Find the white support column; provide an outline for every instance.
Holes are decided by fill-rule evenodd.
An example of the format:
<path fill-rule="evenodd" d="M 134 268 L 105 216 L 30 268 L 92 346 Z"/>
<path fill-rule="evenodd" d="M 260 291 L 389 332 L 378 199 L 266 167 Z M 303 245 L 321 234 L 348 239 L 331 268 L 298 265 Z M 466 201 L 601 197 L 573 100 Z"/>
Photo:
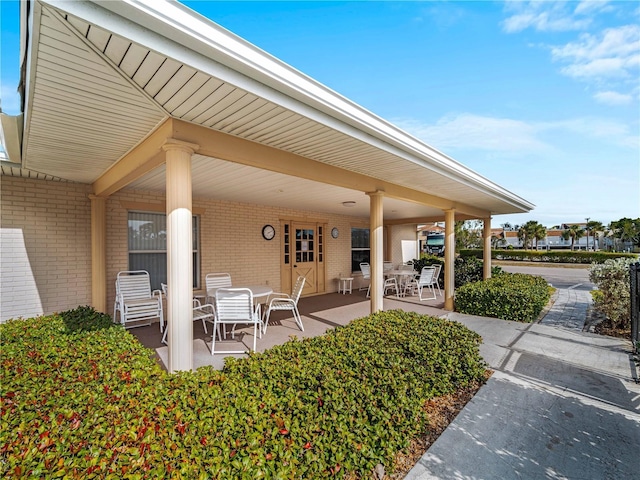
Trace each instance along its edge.
<path fill-rule="evenodd" d="M 454 311 L 454 300 L 455 278 L 454 268 L 455 266 L 455 210 L 451 209 L 452 210 L 445 210 L 445 259 L 444 290 L 445 297 L 444 308 L 445 310 Z"/>
<path fill-rule="evenodd" d="M 492 261 L 491 248 L 491 217 L 483 218 L 483 278 L 487 279 L 491 278 Z"/>
<path fill-rule="evenodd" d="M 193 370 L 193 329 L 192 312 L 193 290 L 192 197 L 191 156 L 198 149 L 196 145 L 173 139 L 167 139 L 167 143 L 162 147 L 166 154 L 167 259 L 167 270 L 168 292 L 167 298 L 168 358 L 168 368 L 171 373 L 181 370 Z"/>
<path fill-rule="evenodd" d="M 89 195 L 91 203 L 91 234 L 92 282 L 91 286 L 92 294 L 92 306 L 98 311 L 105 313 L 107 312 L 106 303 L 106 205 L 106 198 L 93 195 Z"/>
<path fill-rule="evenodd" d="M 384 192 L 376 191 L 367 194 L 370 196 L 370 245 L 371 287 L 370 291 L 371 303 L 371 314 L 383 310 L 383 287 L 384 281 L 383 274 L 384 246 L 383 223 L 383 202 Z"/>

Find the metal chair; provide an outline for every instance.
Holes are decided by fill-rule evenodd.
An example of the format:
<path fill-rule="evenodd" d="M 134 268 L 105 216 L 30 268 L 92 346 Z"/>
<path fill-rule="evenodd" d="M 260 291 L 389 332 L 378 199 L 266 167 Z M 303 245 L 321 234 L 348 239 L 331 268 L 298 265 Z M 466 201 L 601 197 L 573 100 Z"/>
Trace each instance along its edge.
<path fill-rule="evenodd" d="M 253 352 L 256 350 L 256 339 L 258 334 L 262 335 L 262 322 L 260 314 L 260 305 L 258 304 L 254 307 L 253 295 L 250 289 L 244 288 L 218 288 L 215 293 L 216 301 L 216 314 L 214 320 L 214 331 L 212 337 L 211 355 L 216 354 L 215 349 L 216 337 L 215 332 L 219 331 L 219 327 L 229 324 L 233 325 L 232 334 L 232 338 L 235 338 L 235 326 L 238 324 L 248 324 L 254 326 Z M 244 350 L 240 351 L 225 351 L 217 353 L 229 354 L 248 353 Z"/>
<path fill-rule="evenodd" d="M 270 315 L 272 311 L 291 311 L 298 326 L 301 331 L 305 331 L 304 330 L 301 318 L 297 305 L 305 284 L 306 278 L 302 276 L 299 276 L 294 287 L 291 295 L 283 293 L 274 293 L 269 296 L 268 303 L 268 307 L 263 320 L 263 333 L 266 333 L 267 328 Z"/>
<path fill-rule="evenodd" d="M 217 288 L 227 288 L 232 287 L 231 275 L 228 273 L 210 273 L 205 276 L 206 298 L 206 303 L 214 303 L 215 299 L 215 293 Z"/>
<path fill-rule="evenodd" d="M 117 274 L 116 281 L 116 295 L 114 305 L 114 311 L 113 320 L 116 321 L 117 312 L 120 312 L 120 322 L 126 328 L 130 327 L 150 325 L 153 318 L 159 318 L 161 331 L 163 331 L 164 325 L 164 321 L 162 304 L 160 291 L 151 291 L 149 272 L 143 270 L 138 270 L 134 271 L 122 271 Z M 138 323 L 143 320 L 148 320 L 148 323 Z M 135 324 L 129 325 L 134 322 Z"/>
<path fill-rule="evenodd" d="M 371 275 L 370 264 L 366 262 L 363 262 L 359 264 L 362 274 L 362 278 L 366 280 L 369 280 L 369 285 L 368 285 L 366 297 L 369 297 L 370 293 L 370 283 Z M 362 290 L 362 288 L 359 289 Z"/>
<path fill-rule="evenodd" d="M 211 323 L 215 329 L 215 325 L 214 321 L 215 315 L 215 310 L 212 304 L 204 304 L 203 306 L 197 298 L 193 298 L 193 321 L 201 320 L 205 334 L 208 333 L 206 325 L 207 322 Z M 168 292 L 168 288 L 167 284 L 161 283 L 161 292 L 167 299 Z M 166 327 L 162 339 L 162 343 L 167 343 L 166 340 L 169 325 Z M 219 331 L 218 333 L 219 338 L 221 338 Z"/>
<path fill-rule="evenodd" d="M 436 266 L 426 266 L 422 268 L 420 276 L 417 280 L 416 287 L 418 291 L 419 297 L 421 301 L 427 300 L 431 300 L 436 299 L 436 294 L 434 286 L 434 282 L 436 270 Z M 425 297 L 423 299 L 423 293 L 425 289 L 433 294 L 433 296 Z"/>

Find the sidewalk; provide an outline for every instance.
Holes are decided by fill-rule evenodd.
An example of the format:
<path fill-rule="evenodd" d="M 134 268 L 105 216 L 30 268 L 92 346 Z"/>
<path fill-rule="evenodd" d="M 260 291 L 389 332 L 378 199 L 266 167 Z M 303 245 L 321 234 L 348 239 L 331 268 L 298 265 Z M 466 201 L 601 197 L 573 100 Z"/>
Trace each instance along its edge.
<path fill-rule="evenodd" d="M 639 478 L 640 415 L 640 385 L 634 381 L 638 376 L 635 364 L 631 359 L 631 345 L 629 341 L 582 332 L 590 301 L 589 292 L 560 288 L 554 305 L 539 324 L 526 324 L 452 313 L 445 314 L 448 318 L 459 321 L 483 336 L 481 354 L 495 371 L 493 375 L 408 474 L 406 480 L 447 479 L 526 479 L 555 478 L 600 480 L 605 479 Z"/>

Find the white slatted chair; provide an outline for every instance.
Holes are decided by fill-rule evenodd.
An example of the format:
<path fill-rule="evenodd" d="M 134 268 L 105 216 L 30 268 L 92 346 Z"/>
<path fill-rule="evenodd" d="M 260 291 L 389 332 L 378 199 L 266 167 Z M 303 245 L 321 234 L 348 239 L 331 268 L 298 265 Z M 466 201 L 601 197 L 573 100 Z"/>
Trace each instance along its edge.
<path fill-rule="evenodd" d="M 436 294 L 434 286 L 436 267 L 434 266 L 426 266 L 422 268 L 420 276 L 417 280 L 417 288 L 419 297 L 421 301 L 427 300 L 431 300 L 436 299 Z M 433 296 L 423 297 L 423 293 L 425 290 L 430 291 Z"/>
<path fill-rule="evenodd" d="M 228 273 L 210 273 L 205 276 L 206 298 L 206 302 L 212 304 L 215 302 L 215 293 L 217 288 L 227 288 L 232 287 L 231 275 Z"/>
<path fill-rule="evenodd" d="M 262 334 L 262 324 L 260 312 L 260 304 L 254 305 L 253 296 L 251 290 L 246 288 L 218 288 L 215 293 L 216 301 L 216 313 L 214 321 L 214 333 L 212 337 L 211 355 L 215 354 L 215 347 L 216 339 L 215 333 L 219 328 L 229 324 L 233 325 L 232 334 L 232 338 L 234 338 L 236 324 L 254 324 L 254 330 L 253 351 L 256 351 L 256 341 L 258 334 Z M 222 351 L 217 353 L 229 354 L 247 353 L 244 349 L 241 351 Z"/>
<path fill-rule="evenodd" d="M 370 293 L 370 285 L 371 275 L 370 264 L 366 262 L 363 262 L 359 264 L 362 274 L 362 278 L 366 280 L 369 280 L 369 284 L 367 288 L 367 292 L 366 297 L 369 297 Z"/>
<path fill-rule="evenodd" d="M 441 288 L 439 284 L 439 279 L 442 268 L 442 264 L 437 264 L 436 266 L 435 264 L 436 270 L 434 274 L 434 285 L 438 290 L 438 294 L 442 296 L 442 292 Z"/>
<path fill-rule="evenodd" d="M 120 312 L 120 322 L 126 328 L 138 326 L 151 325 L 151 319 L 159 318 L 161 331 L 163 331 L 164 325 L 164 321 L 161 295 L 159 291 L 151 291 L 149 272 L 142 270 L 136 271 L 122 271 L 117 274 L 116 283 L 116 296 L 114 304 L 114 314 L 113 318 L 115 322 L 117 313 Z M 139 323 L 145 320 L 149 321 L 146 323 Z"/>
<path fill-rule="evenodd" d="M 391 290 L 395 293 L 398 298 L 400 297 L 400 291 L 397 279 L 394 277 L 389 277 L 384 279 L 383 289 L 384 295 L 387 295 L 387 290 Z"/>
<path fill-rule="evenodd" d="M 269 296 L 268 301 L 268 307 L 263 320 L 263 333 L 266 333 L 268 325 L 269 318 L 272 311 L 291 311 L 298 326 L 301 331 L 305 331 L 304 330 L 301 318 L 297 305 L 305 284 L 306 278 L 302 276 L 299 276 L 294 287 L 291 295 L 284 293 L 274 293 Z"/>
<path fill-rule="evenodd" d="M 215 330 L 215 310 L 212 304 L 204 304 L 203 306 L 197 298 L 193 298 L 193 321 L 201 320 L 205 334 L 208 334 L 206 323 L 211 323 Z M 168 289 L 167 284 L 161 283 L 162 294 L 167 299 Z M 162 338 L 162 343 L 167 343 L 166 339 L 169 327 L 167 325 Z M 220 337 L 220 332 L 218 332 L 218 336 Z"/>

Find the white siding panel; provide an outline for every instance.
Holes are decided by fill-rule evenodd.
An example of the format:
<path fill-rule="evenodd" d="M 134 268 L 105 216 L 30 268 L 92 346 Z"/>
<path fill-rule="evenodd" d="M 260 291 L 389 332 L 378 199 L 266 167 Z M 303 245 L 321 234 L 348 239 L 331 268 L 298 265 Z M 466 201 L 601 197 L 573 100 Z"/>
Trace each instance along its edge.
<path fill-rule="evenodd" d="M 136 83 L 141 87 L 145 86 L 161 66 L 164 60 L 164 57 L 154 52 L 150 51 L 136 72 L 132 79 Z"/>
<path fill-rule="evenodd" d="M 110 39 L 104 52 L 107 57 L 116 65 L 120 65 L 131 44 L 131 42 L 125 40 L 117 36 L 113 35 L 110 38 Z"/>
<path fill-rule="evenodd" d="M 88 33 L 89 29 L 89 24 L 86 22 L 81 20 L 76 17 L 69 15 L 64 15 L 66 20 L 74 29 L 78 31 L 81 36 L 86 37 Z"/>
<path fill-rule="evenodd" d="M 219 124 L 221 126 L 227 125 L 226 119 L 239 110 L 249 105 L 253 102 L 257 100 L 257 97 L 253 95 L 245 93 L 243 96 L 234 101 L 230 99 L 231 95 L 218 104 L 219 110 L 213 115 L 205 121 L 201 123 L 207 127 L 219 128 L 215 125 Z M 224 105 L 228 102 L 228 105 Z"/>
<path fill-rule="evenodd" d="M 181 105 L 190 98 L 194 96 L 194 94 L 200 90 L 209 79 L 208 75 L 204 74 L 200 72 L 196 72 L 189 80 L 172 95 L 170 99 L 162 103 L 163 107 L 168 111 L 173 112 Z M 159 96 L 156 96 L 156 100 L 158 100 Z"/>
<path fill-rule="evenodd" d="M 122 61 L 120 65 L 121 70 L 130 78 L 132 78 L 146 57 L 149 53 L 149 50 L 134 44 L 131 44 Z"/>
<path fill-rule="evenodd" d="M 181 66 L 181 64 L 169 58 L 165 58 L 165 60 L 157 71 L 144 87 L 144 90 L 153 98 L 167 83 L 176 73 Z"/>
<path fill-rule="evenodd" d="M 196 73 L 195 69 L 182 65 L 175 74 L 160 90 L 155 96 L 155 100 L 161 105 L 163 105 L 177 93 Z"/>
<path fill-rule="evenodd" d="M 205 97 L 203 100 L 193 107 L 182 116 L 185 120 L 197 122 L 196 118 L 203 116 L 203 118 L 209 118 L 212 114 L 206 115 L 202 114 L 211 108 L 213 113 L 215 113 L 214 105 L 222 99 L 234 91 L 235 87 L 223 83 L 210 94 Z"/>
<path fill-rule="evenodd" d="M 94 26 L 90 26 L 88 33 L 86 36 L 87 40 L 96 47 L 99 51 L 104 52 L 105 48 L 106 48 L 110 38 L 111 34 L 105 31 Z"/>
<path fill-rule="evenodd" d="M 226 126 L 216 125 L 216 128 L 227 133 L 241 129 L 247 129 L 246 124 L 254 124 L 259 122 L 275 109 L 274 105 L 262 99 L 257 99 L 245 108 L 237 111 L 232 115 L 225 119 Z"/>
<path fill-rule="evenodd" d="M 178 118 L 184 118 L 187 114 L 194 116 L 198 114 L 193 110 L 195 109 L 219 88 L 224 84 L 220 81 L 213 78 L 208 78 L 208 80 L 201 86 L 193 91 L 193 93 L 186 98 L 180 103 L 173 106 L 173 99 L 170 103 L 172 107 L 164 106 L 172 115 Z M 203 111 L 207 106 L 203 107 Z"/>

